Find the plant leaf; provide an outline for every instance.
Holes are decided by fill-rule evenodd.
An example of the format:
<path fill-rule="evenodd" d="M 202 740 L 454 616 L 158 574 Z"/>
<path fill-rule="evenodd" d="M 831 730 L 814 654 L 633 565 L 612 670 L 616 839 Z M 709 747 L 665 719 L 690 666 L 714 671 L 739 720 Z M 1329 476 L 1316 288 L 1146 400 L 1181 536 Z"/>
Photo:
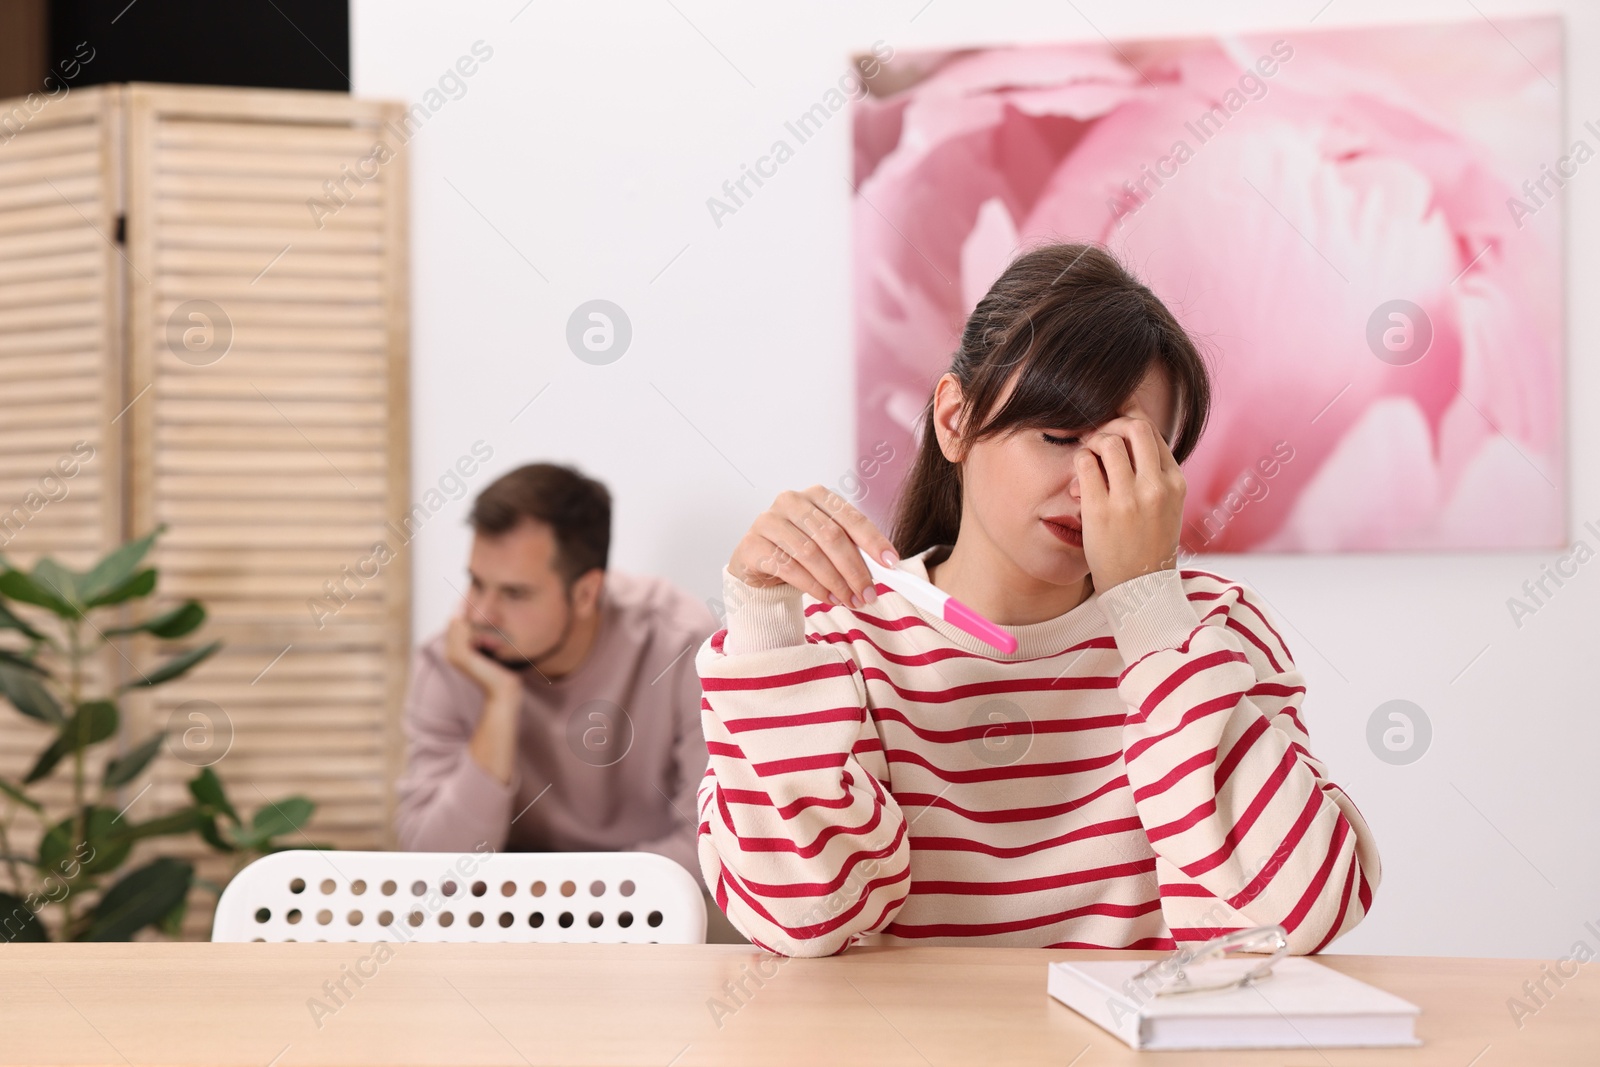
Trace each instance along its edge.
<path fill-rule="evenodd" d="M 276 836 L 297 831 L 308 821 L 315 809 L 315 804 L 304 796 L 294 795 L 275 802 L 270 802 L 257 809 L 253 817 L 250 836 L 257 844 L 264 844 Z"/>
<path fill-rule="evenodd" d="M 34 582 L 71 607 L 74 615 L 82 615 L 77 605 L 81 603 L 79 592 L 82 576 L 64 566 L 52 558 L 47 556 L 36 562 L 30 575 Z"/>
<path fill-rule="evenodd" d="M 0 892 L 0 942 L 47 942 L 49 938 L 42 924 L 22 899 L 8 893 Z"/>
<path fill-rule="evenodd" d="M 115 734 L 120 716 L 116 705 L 108 701 L 93 701 L 79 705 L 73 716 L 61 726 L 56 738 L 40 755 L 34 766 L 23 780 L 23 784 L 30 784 L 48 775 L 63 758 L 91 745 L 105 740 Z"/>
<path fill-rule="evenodd" d="M 188 789 L 202 807 L 210 809 L 225 815 L 235 824 L 243 822 L 229 800 L 220 779 L 211 767 L 205 767 L 189 782 Z"/>
<path fill-rule="evenodd" d="M 166 738 L 165 733 L 158 733 L 124 755 L 112 759 L 107 763 L 104 771 L 103 786 L 109 789 L 125 785 L 139 775 L 157 754 Z"/>
<path fill-rule="evenodd" d="M 175 939 L 181 936 L 183 923 L 188 907 L 188 898 L 187 893 L 180 899 L 174 908 L 156 924 L 162 933 L 169 938 Z"/>
<path fill-rule="evenodd" d="M 38 675 L 22 669 L 6 661 L 0 661 L 0 693 L 23 715 L 51 725 L 60 725 L 66 721 L 66 716 L 57 700 L 42 683 Z"/>
<path fill-rule="evenodd" d="M 167 528 L 165 524 L 160 524 L 149 534 L 144 537 L 124 544 L 107 554 L 83 577 L 80 588 L 83 602 L 88 606 L 94 606 L 99 599 L 128 582 L 158 536 Z"/>
<path fill-rule="evenodd" d="M 33 640 L 44 641 L 44 635 L 0 602 L 0 629 L 16 629 Z"/>
<path fill-rule="evenodd" d="M 0 648 L 0 663 L 23 672 L 39 676 L 49 676 L 47 670 L 27 656 L 34 653 L 25 654 L 16 650 L 7 648 Z"/>
<path fill-rule="evenodd" d="M 140 680 L 124 686 L 124 690 L 158 685 L 182 675 L 197 664 L 217 651 L 223 643 L 219 640 L 181 653 L 165 662 Z"/>
<path fill-rule="evenodd" d="M 155 818 L 139 824 L 129 825 L 116 834 L 119 840 L 135 841 L 147 837 L 187 833 L 200 829 L 206 816 L 196 807 L 187 807 Z"/>
<path fill-rule="evenodd" d="M 101 595 L 86 601 L 85 608 L 92 608 L 116 604 L 124 601 L 149 595 L 154 589 L 157 583 L 157 571 L 152 567 L 138 572 L 121 584 Z"/>
<path fill-rule="evenodd" d="M 43 813 L 42 805 L 28 796 L 17 786 L 4 779 L 0 779 L 0 790 L 12 799 L 38 813 Z"/>
<path fill-rule="evenodd" d="M 125 861 L 133 845 L 133 839 L 120 832 L 118 814 L 105 807 L 86 806 L 85 839 L 82 843 L 93 851 L 85 858 L 80 851 L 75 854 L 80 866 L 79 875 L 89 875 L 114 870 Z M 66 879 L 68 863 L 74 860 L 74 853 L 79 844 L 75 841 L 76 819 L 71 814 L 49 829 L 40 842 L 38 868 Z"/>
<path fill-rule="evenodd" d="M 193 867 L 189 863 L 169 857 L 161 857 L 129 873 L 106 890 L 88 916 L 85 927 L 74 940 L 83 941 L 126 941 L 141 928 L 158 924 L 173 912 L 187 896 L 193 880 Z"/>
<path fill-rule="evenodd" d="M 175 640 L 195 631 L 204 621 L 207 615 L 204 608 L 198 601 L 190 600 L 176 608 L 131 626 L 111 628 L 104 631 L 106 637 L 146 632 L 165 640 Z"/>
<path fill-rule="evenodd" d="M 198 829 L 201 838 L 215 849 L 222 852 L 235 852 L 239 849 L 229 841 L 224 839 L 218 828 L 215 817 L 208 814 L 203 819 Z"/>
<path fill-rule="evenodd" d="M 75 618 L 80 614 L 76 607 L 61 598 L 49 588 L 21 571 L 10 569 L 0 575 L 0 596 L 45 608 L 63 618 Z"/>

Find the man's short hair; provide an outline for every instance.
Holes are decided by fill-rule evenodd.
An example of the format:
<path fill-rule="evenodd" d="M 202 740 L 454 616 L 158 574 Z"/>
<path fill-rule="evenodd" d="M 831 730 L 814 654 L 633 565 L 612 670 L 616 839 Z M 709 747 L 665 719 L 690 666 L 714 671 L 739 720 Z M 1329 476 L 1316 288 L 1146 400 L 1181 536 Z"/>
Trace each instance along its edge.
<path fill-rule="evenodd" d="M 593 568 L 605 569 L 608 562 L 612 500 L 606 486 L 569 466 L 535 462 L 512 470 L 487 486 L 476 498 L 468 520 L 478 534 L 490 537 L 503 535 L 527 520 L 547 524 L 555 534 L 556 550 L 552 565 L 568 591 L 576 580 Z"/>

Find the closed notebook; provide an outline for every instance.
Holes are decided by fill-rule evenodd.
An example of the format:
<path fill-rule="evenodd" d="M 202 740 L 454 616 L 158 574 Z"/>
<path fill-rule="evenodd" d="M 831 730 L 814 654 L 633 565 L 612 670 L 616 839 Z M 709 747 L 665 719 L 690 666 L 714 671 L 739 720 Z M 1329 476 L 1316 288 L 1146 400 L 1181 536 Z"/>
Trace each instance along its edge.
<path fill-rule="evenodd" d="M 1370 1047 L 1415 1046 L 1414 1022 L 1421 1009 L 1401 998 L 1300 956 L 1277 960 L 1270 975 L 1242 988 L 1158 996 L 1133 984 L 1132 979 L 1149 962 L 1113 960 L 1049 964 L 1047 993 L 1138 1050 Z M 1249 969 L 1260 961 L 1235 957 L 1209 966 Z"/>

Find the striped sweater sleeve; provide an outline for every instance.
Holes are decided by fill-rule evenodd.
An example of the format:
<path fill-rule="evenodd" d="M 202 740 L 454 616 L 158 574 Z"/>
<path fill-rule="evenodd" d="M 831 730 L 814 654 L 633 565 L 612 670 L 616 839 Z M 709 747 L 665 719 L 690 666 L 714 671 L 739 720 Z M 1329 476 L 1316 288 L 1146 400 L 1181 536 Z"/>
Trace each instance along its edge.
<path fill-rule="evenodd" d="M 756 590 L 723 568 L 728 625 L 703 643 L 695 660 L 702 687 L 701 716 L 710 762 L 698 792 L 700 865 L 707 884 L 733 925 L 757 946 L 785 956 L 821 956 L 839 953 L 868 933 L 887 926 L 906 899 L 909 890 L 910 854 L 905 817 L 885 786 L 860 761 L 870 753 L 881 764 L 882 744 L 866 711 L 866 694 L 860 668 L 837 644 L 807 639 L 801 591 L 786 584 Z"/>
<path fill-rule="evenodd" d="M 1306 684 L 1256 594 L 1242 585 L 1198 572 L 1188 593 L 1179 572 L 1169 568 L 1105 590 L 1099 597 L 1125 665 L 1117 686 L 1128 711 L 1123 728 L 1124 759 L 1136 809 L 1155 854 L 1164 917 L 1177 942 L 1199 941 L 1239 927 L 1277 923 L 1286 927 L 1292 953 L 1317 952 L 1365 916 L 1380 878 L 1380 863 L 1371 832 L 1356 807 L 1309 752 L 1309 738 L 1300 715 Z"/>

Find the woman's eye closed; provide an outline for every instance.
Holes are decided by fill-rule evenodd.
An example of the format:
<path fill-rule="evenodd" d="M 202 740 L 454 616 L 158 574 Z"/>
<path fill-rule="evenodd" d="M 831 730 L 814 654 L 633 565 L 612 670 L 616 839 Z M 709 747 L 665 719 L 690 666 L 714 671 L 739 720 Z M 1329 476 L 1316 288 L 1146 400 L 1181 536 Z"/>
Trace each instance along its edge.
<path fill-rule="evenodd" d="M 1077 436 L 1071 436 L 1063 438 L 1051 436 L 1050 434 L 1043 434 L 1043 439 L 1047 442 L 1053 445 L 1064 445 L 1077 443 L 1081 439 Z"/>

